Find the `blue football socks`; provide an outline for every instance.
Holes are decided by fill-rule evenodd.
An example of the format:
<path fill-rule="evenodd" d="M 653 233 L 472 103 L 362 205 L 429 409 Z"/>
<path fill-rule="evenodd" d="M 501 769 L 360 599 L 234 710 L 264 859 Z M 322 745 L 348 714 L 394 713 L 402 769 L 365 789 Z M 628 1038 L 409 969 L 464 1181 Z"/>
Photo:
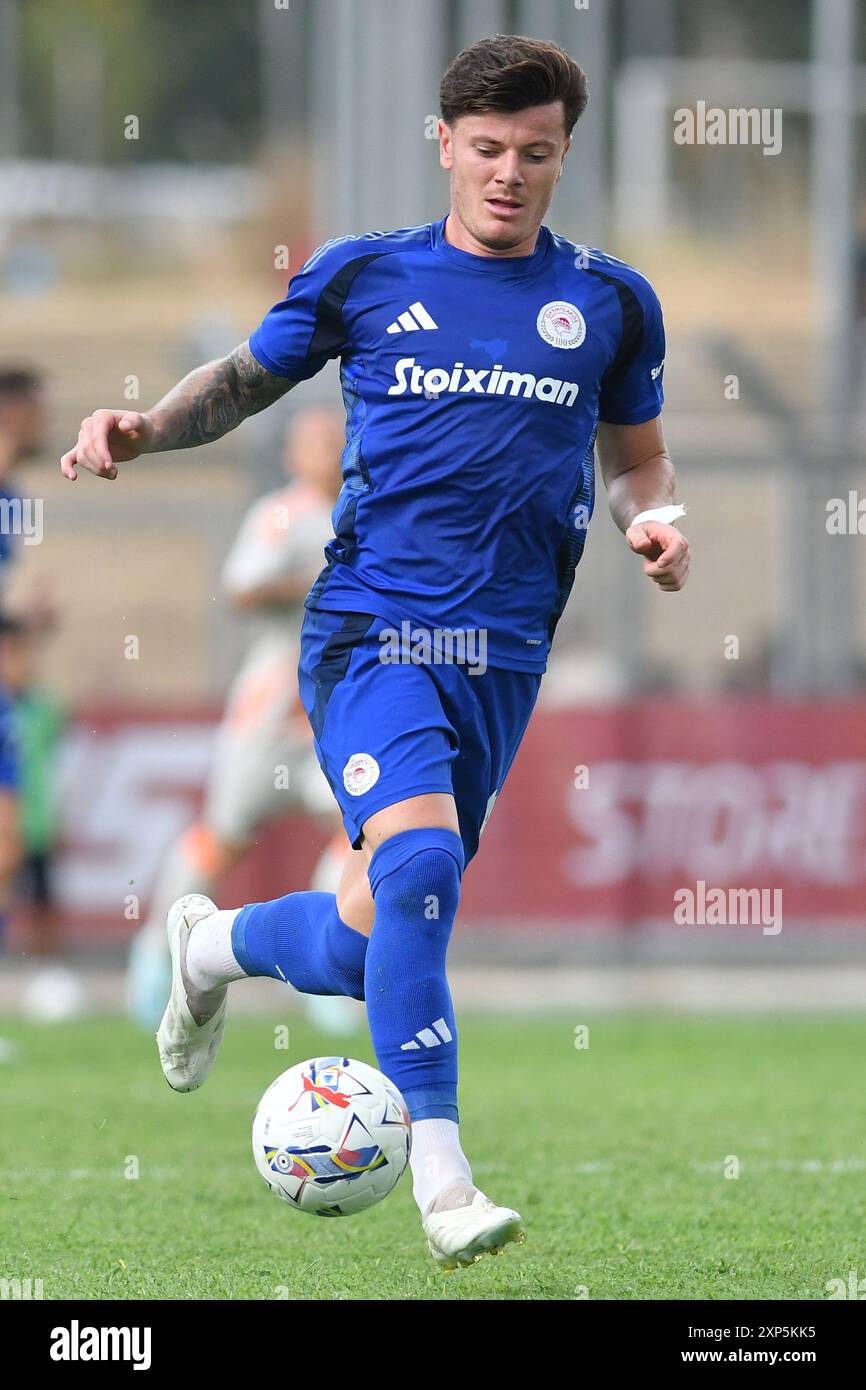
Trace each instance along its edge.
<path fill-rule="evenodd" d="M 446 954 L 458 904 L 464 859 L 462 841 L 455 832 L 443 829 L 412 829 L 396 834 L 381 844 L 370 859 L 369 874 L 375 905 L 374 925 L 366 956 L 365 991 L 369 1027 L 380 1069 L 398 1086 L 406 1100 L 413 1121 L 428 1118 L 457 1119 L 457 1032 L 446 972 Z"/>

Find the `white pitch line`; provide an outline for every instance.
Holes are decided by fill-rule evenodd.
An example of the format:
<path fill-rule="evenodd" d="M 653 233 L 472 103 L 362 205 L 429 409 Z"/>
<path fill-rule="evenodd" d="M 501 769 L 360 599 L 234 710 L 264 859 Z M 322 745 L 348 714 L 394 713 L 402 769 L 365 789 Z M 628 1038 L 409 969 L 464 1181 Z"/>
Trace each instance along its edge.
<path fill-rule="evenodd" d="M 187 1179 L 189 1170 L 181 1166 L 142 1166 L 138 1179 L 126 1178 L 120 1164 L 110 1167 L 82 1167 L 70 1169 L 46 1168 L 20 1169 L 0 1169 L 0 1182 L 24 1182 L 30 1180 L 92 1181 L 119 1180 L 133 1182 L 169 1179 Z M 866 1159 L 859 1157 L 828 1159 L 794 1159 L 790 1158 L 760 1159 L 738 1154 L 741 1170 L 749 1172 L 782 1171 L 805 1173 L 858 1173 L 866 1171 Z M 617 1169 L 622 1171 L 639 1166 L 637 1161 L 633 1164 L 618 1164 L 611 1160 L 584 1161 L 573 1166 L 571 1171 L 588 1175 Z M 715 1161 L 691 1162 L 689 1166 L 695 1171 L 706 1173 L 721 1173 L 726 1161 L 721 1158 Z M 208 1174 L 218 1176 L 236 1176 L 240 1165 L 224 1164 L 208 1167 Z M 478 1174 L 490 1173 L 505 1174 L 501 1165 L 476 1164 L 472 1169 Z"/>
<path fill-rule="evenodd" d="M 784 1171 L 808 1173 L 828 1173 L 861 1172 L 866 1170 L 866 1159 L 858 1157 L 838 1159 L 792 1159 L 786 1158 L 758 1159 L 738 1154 L 733 1156 L 740 1160 L 741 1170 L 758 1171 Z M 695 1170 L 718 1172 L 723 1170 L 725 1163 L 724 1158 L 713 1162 L 696 1162 L 691 1165 Z"/>

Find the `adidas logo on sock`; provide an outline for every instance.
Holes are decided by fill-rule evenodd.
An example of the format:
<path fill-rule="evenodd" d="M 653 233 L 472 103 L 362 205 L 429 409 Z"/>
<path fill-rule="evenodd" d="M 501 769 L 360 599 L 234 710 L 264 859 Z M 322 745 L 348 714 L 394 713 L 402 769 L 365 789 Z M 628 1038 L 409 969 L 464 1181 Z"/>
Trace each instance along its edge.
<path fill-rule="evenodd" d="M 420 1050 L 421 1043 L 428 1048 L 439 1046 L 441 1042 L 452 1042 L 453 1037 L 444 1019 L 440 1018 L 434 1022 L 431 1028 L 423 1028 L 416 1033 L 415 1038 L 401 1045 L 401 1050 Z"/>
<path fill-rule="evenodd" d="M 433 319 L 419 300 L 410 306 L 408 310 L 398 315 L 397 319 L 388 326 L 387 333 L 391 334 L 422 329 L 430 330 L 437 329 L 438 325 Z"/>

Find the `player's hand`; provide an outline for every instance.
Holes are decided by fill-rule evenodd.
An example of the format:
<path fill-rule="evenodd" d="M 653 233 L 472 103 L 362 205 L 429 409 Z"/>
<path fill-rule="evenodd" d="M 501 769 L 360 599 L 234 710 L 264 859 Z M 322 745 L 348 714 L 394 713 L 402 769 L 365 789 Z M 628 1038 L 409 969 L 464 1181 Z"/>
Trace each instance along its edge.
<path fill-rule="evenodd" d="M 66 477 L 73 481 L 77 479 L 76 466 L 82 466 L 98 476 L 113 479 L 117 476 L 117 463 L 131 460 L 146 451 L 153 438 L 154 426 L 148 415 L 133 411 L 103 409 L 82 420 L 77 442 L 61 459 L 61 470 Z"/>
<path fill-rule="evenodd" d="M 635 553 L 645 557 L 644 573 L 664 591 L 674 592 L 682 589 L 686 581 L 690 564 L 689 546 L 684 536 L 673 526 L 654 521 L 646 521 L 629 527 L 625 534 L 628 545 Z"/>

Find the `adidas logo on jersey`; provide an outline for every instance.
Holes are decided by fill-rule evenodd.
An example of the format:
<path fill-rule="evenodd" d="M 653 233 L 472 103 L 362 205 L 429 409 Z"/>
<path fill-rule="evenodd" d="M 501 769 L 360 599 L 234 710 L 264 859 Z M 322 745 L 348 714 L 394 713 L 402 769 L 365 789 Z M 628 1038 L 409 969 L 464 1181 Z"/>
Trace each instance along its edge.
<path fill-rule="evenodd" d="M 435 399 L 444 392 L 465 394 L 470 393 L 530 398 L 561 405 L 573 406 L 579 393 L 579 384 L 551 377 L 536 378 L 534 374 L 503 370 L 500 363 L 489 369 L 474 369 L 456 361 L 451 368 L 437 367 L 427 370 L 411 357 L 401 359 L 395 365 L 396 384 L 388 389 L 388 396 L 400 396 L 407 392 Z"/>
<path fill-rule="evenodd" d="M 397 319 L 388 326 L 387 334 L 416 331 L 420 329 L 431 330 L 437 329 L 438 325 L 419 300 L 409 306 L 408 310 L 398 315 Z"/>
<path fill-rule="evenodd" d="M 422 1045 L 427 1048 L 437 1047 L 443 1042 L 452 1042 L 453 1037 L 444 1019 L 440 1018 L 433 1023 L 432 1028 L 423 1028 L 416 1033 L 415 1038 L 408 1041 L 401 1045 L 401 1050 L 419 1050 Z"/>

